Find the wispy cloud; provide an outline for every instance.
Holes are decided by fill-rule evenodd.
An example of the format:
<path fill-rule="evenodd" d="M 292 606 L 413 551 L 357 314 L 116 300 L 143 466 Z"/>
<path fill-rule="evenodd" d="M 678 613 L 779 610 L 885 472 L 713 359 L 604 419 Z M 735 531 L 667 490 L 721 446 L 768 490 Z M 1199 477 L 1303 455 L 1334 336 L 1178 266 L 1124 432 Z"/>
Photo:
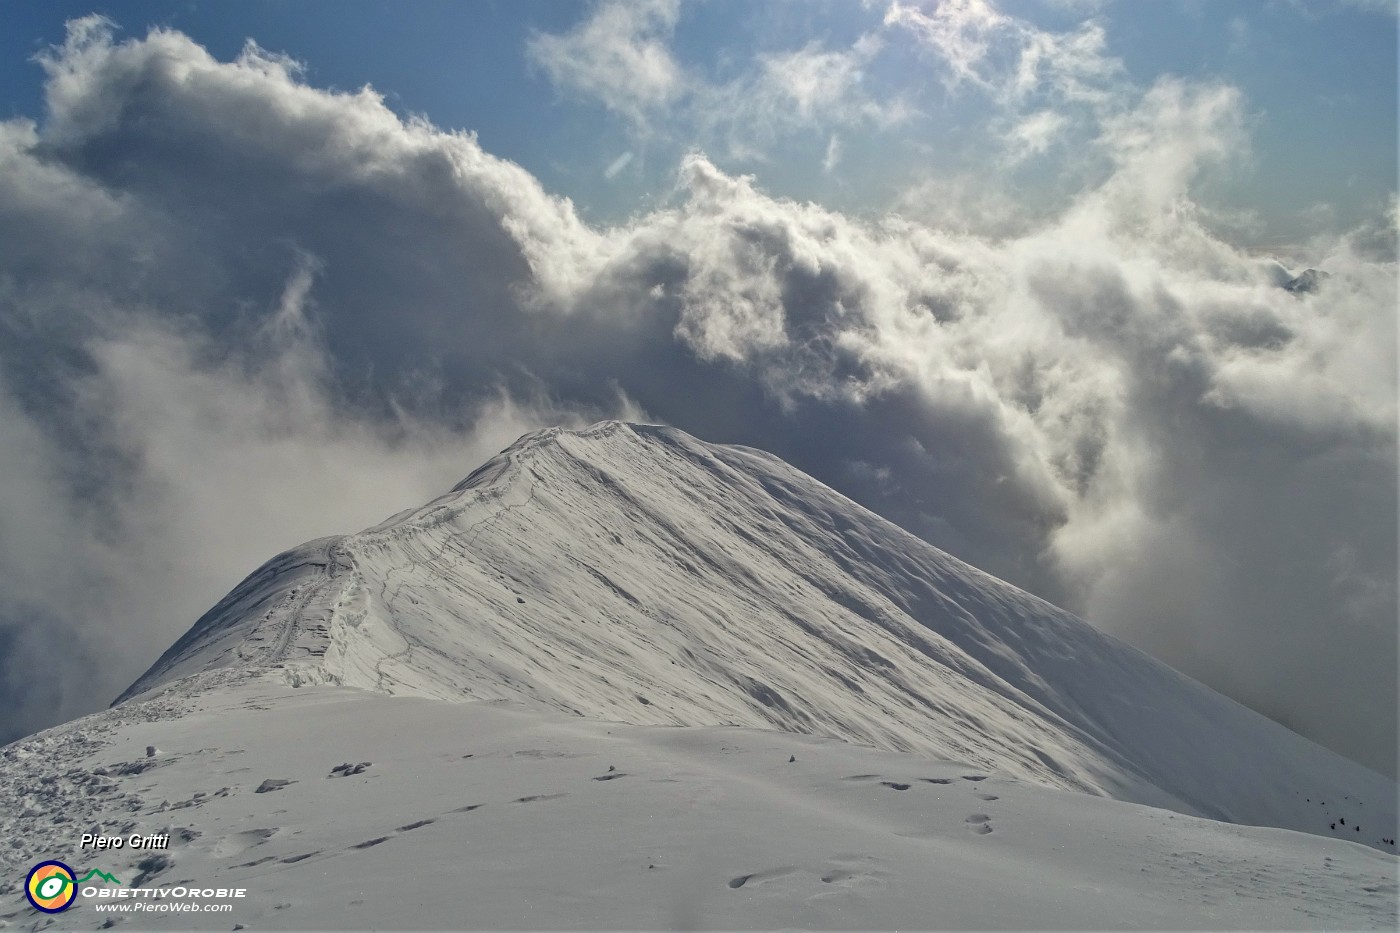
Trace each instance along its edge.
<path fill-rule="evenodd" d="M 946 0 L 927 9 L 893 0 L 885 15 L 885 25 L 911 33 L 935 55 L 952 90 L 966 85 L 980 90 L 1001 106 L 1010 108 L 1051 103 L 1105 108 L 1115 103 L 1125 82 L 1122 63 L 1107 52 L 1105 28 L 1095 20 L 1087 20 L 1071 31 L 1059 32 L 1042 29 L 1030 22 L 1004 13 L 987 0 Z"/>
<path fill-rule="evenodd" d="M 1135 93 L 1120 60 L 1108 53 L 1105 27 L 1093 18 L 1068 31 L 1051 31 L 1004 12 L 988 0 L 951 0 L 930 5 L 911 5 L 892 0 L 883 19 L 887 28 L 911 36 L 929 52 L 951 95 L 978 94 L 994 109 L 989 123 L 1003 165 L 1013 167 L 1027 159 L 1046 154 L 1055 144 L 1073 138 L 1082 144 L 1095 136 L 1104 120 L 1129 108 Z"/>
<path fill-rule="evenodd" d="M 945 0 L 927 10 L 892 0 L 885 16 L 885 25 L 907 28 L 938 53 L 947 66 L 950 81 L 955 84 L 966 81 L 989 88 L 992 82 L 985 69 L 995 45 L 1008 38 L 1015 39 L 1019 31 L 1016 20 L 1002 13 L 985 0 Z"/>
<path fill-rule="evenodd" d="M 794 109 L 797 120 L 811 122 L 822 120 L 843 123 L 870 120 L 875 123 L 897 122 L 906 114 L 902 102 L 879 102 L 864 92 L 862 69 L 880 50 L 879 40 L 867 34 L 848 49 L 830 50 L 813 42 L 798 50 L 760 57 L 761 76 L 750 91 L 775 98 L 781 107 Z"/>
<path fill-rule="evenodd" d="M 835 172 L 840 163 L 842 155 L 842 142 L 840 136 L 832 133 L 828 141 L 822 164 L 823 172 L 829 174 Z"/>
<path fill-rule="evenodd" d="M 684 92 L 685 78 L 667 43 L 679 16 L 680 0 L 604 0 L 575 29 L 561 35 L 538 33 L 531 37 L 526 47 L 531 60 L 543 69 L 557 87 L 591 97 L 636 122 L 643 123 L 649 110 L 670 103 Z"/>
<path fill-rule="evenodd" d="M 1395 0 L 1274 0 L 1284 6 L 1310 17 L 1314 17 L 1351 11 L 1396 16 L 1400 16 L 1400 4 Z"/>
<path fill-rule="evenodd" d="M 1064 116 L 1052 110 L 1039 110 L 1017 121 L 1005 134 L 1008 145 L 1006 157 L 1014 162 L 1046 152 L 1060 137 L 1068 121 Z"/>
<path fill-rule="evenodd" d="M 680 67 L 669 45 L 681 11 L 679 0 L 652 0 L 637 5 L 606 0 L 597 4 L 573 30 L 560 34 L 537 33 L 528 43 L 527 53 L 561 91 L 597 101 L 627 118 L 634 131 L 649 137 L 670 134 L 689 144 L 720 144 L 738 158 L 762 158 L 773 141 L 796 132 L 864 125 L 884 128 L 904 122 L 914 111 L 903 94 L 886 99 L 865 87 L 864 70 L 882 46 L 876 35 L 864 35 L 846 48 L 832 48 L 813 41 L 791 50 L 760 54 L 734 78 L 720 82 Z"/>
<path fill-rule="evenodd" d="M 603 174 L 605 178 L 610 180 L 614 178 L 630 165 L 635 157 L 630 150 L 620 155 L 610 163 L 604 170 Z"/>

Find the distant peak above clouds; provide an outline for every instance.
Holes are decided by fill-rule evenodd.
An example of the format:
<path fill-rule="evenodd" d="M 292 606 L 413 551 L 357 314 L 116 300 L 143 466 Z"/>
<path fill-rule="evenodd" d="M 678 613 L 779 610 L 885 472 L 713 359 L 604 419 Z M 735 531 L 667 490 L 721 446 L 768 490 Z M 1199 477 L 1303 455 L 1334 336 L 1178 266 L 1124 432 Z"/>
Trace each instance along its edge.
<path fill-rule="evenodd" d="M 1330 277 L 1329 273 L 1315 269 L 1309 268 L 1304 271 L 1284 284 L 1285 289 L 1296 294 L 1306 294 L 1316 292 L 1324 280 Z"/>

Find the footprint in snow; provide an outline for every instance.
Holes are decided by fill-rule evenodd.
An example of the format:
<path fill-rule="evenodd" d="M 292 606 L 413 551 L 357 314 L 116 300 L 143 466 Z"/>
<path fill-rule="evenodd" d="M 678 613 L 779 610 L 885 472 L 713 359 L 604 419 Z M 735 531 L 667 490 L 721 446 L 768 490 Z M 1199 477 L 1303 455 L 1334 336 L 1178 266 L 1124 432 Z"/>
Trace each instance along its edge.
<path fill-rule="evenodd" d="M 882 881 L 888 879 L 889 875 L 878 867 L 884 860 L 870 855 L 844 853 L 835 855 L 825 860 L 829 865 L 821 869 L 820 879 L 823 884 L 841 884 L 852 882 Z"/>
<path fill-rule="evenodd" d="M 979 782 L 985 780 L 987 776 L 983 775 L 965 775 L 961 777 L 965 780 L 973 782 Z"/>
<path fill-rule="evenodd" d="M 990 817 L 986 814 L 979 814 L 969 815 L 964 821 L 968 826 L 969 830 L 976 834 L 987 834 L 992 832 L 992 827 L 990 821 Z"/>
<path fill-rule="evenodd" d="M 366 849 L 380 844 L 388 840 L 389 836 L 382 836 L 352 845 L 351 848 L 356 849 Z"/>
<path fill-rule="evenodd" d="M 267 856 L 248 862 L 238 864 L 233 867 L 240 868 L 254 867 L 263 864 L 267 862 L 276 860 L 276 856 Z"/>
<path fill-rule="evenodd" d="M 172 863 L 171 859 L 165 855 L 151 855 L 138 862 L 136 867 L 140 872 L 131 883 L 131 887 L 138 888 L 147 880 L 168 869 Z"/>
<path fill-rule="evenodd" d="M 789 867 L 783 867 L 734 877 L 727 884 L 732 889 L 740 889 L 751 882 L 760 883 L 792 874 L 796 869 Z"/>
<path fill-rule="evenodd" d="M 928 783 L 942 785 L 947 785 L 952 783 L 952 779 L 944 778 L 921 778 L 920 780 Z"/>
<path fill-rule="evenodd" d="M 519 804 L 541 801 L 553 800 L 565 797 L 568 794 L 560 793 L 559 794 L 541 795 L 533 795 L 515 799 L 513 802 Z"/>
<path fill-rule="evenodd" d="M 822 875 L 821 881 L 828 884 L 847 880 L 857 877 L 854 872 L 843 870 L 835 870 Z"/>
<path fill-rule="evenodd" d="M 279 790 L 286 786 L 296 782 L 292 780 L 282 779 L 266 779 L 253 791 L 258 794 L 266 793 Z"/>
<path fill-rule="evenodd" d="M 870 856 L 837 856 L 827 860 L 839 864 L 820 868 L 781 867 L 734 877 L 727 882 L 728 888 L 737 889 L 761 884 L 797 874 L 810 874 L 816 876 L 824 884 L 840 884 L 853 881 L 880 880 L 887 877 L 887 873 L 871 867 L 880 861 Z"/>
<path fill-rule="evenodd" d="M 880 785 L 901 791 L 909 789 L 911 784 L 887 780 L 883 780 L 881 775 L 877 774 L 859 774 L 857 775 L 847 776 L 842 780 L 853 781 L 858 781 L 879 780 Z"/>
<path fill-rule="evenodd" d="M 278 832 L 278 828 L 258 828 L 227 835 L 212 848 L 212 854 L 217 858 L 228 858 L 241 854 L 250 848 L 260 845 Z"/>
<path fill-rule="evenodd" d="M 995 801 L 999 799 L 997 795 L 985 793 L 979 793 L 975 795 L 980 799 L 986 801 Z"/>

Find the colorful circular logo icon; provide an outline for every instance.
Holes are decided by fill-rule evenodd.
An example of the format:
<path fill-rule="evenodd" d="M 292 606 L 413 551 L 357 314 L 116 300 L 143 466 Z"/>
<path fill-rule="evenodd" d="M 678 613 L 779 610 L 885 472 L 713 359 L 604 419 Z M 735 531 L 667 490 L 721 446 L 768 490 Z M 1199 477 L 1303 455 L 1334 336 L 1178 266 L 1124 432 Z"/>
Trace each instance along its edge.
<path fill-rule="evenodd" d="M 38 910 L 47 913 L 58 913 L 70 907 L 77 895 L 77 886 L 74 871 L 64 863 L 52 860 L 39 863 L 30 870 L 26 880 L 26 896 L 31 905 Z"/>

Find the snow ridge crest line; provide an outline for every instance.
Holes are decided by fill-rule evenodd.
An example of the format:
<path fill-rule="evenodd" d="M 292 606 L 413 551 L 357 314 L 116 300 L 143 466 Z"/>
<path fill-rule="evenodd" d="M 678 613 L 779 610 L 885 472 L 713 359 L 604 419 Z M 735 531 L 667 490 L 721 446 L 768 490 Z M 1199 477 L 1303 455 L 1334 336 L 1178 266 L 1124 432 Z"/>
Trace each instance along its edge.
<path fill-rule="evenodd" d="M 114 707 L 172 678 L 222 666 L 252 674 L 274 668 L 284 670 L 284 679 L 295 685 L 342 682 L 342 675 L 323 663 L 307 663 L 307 658 L 323 658 L 333 645 L 332 626 L 346 622 L 348 599 L 360 577 L 356 570 L 356 556 L 388 541 L 431 531 L 492 499 L 505 496 L 521 472 L 521 460 L 556 441 L 563 429 L 555 427 L 525 434 L 448 493 L 422 507 L 410 509 L 362 532 L 314 541 L 278 555 L 255 572 L 205 615 L 137 680 L 112 702 Z M 289 595 L 251 627 L 238 624 L 248 608 L 250 591 L 287 573 L 290 565 L 314 572 L 314 577 L 288 589 Z M 208 655 L 212 638 L 221 631 L 244 642 L 229 650 L 217 651 L 202 664 L 190 665 L 197 655 Z M 624 423 L 613 421 L 600 423 L 578 433 L 603 437 L 628 428 Z M 328 605 L 320 622 L 306 618 L 318 599 Z M 389 660 L 402 660 L 412 653 L 407 648 L 375 663 L 378 670 Z M 350 582 L 330 593 L 329 589 L 347 569 L 351 576 Z M 500 510 L 482 521 L 487 527 L 502 514 Z"/>

